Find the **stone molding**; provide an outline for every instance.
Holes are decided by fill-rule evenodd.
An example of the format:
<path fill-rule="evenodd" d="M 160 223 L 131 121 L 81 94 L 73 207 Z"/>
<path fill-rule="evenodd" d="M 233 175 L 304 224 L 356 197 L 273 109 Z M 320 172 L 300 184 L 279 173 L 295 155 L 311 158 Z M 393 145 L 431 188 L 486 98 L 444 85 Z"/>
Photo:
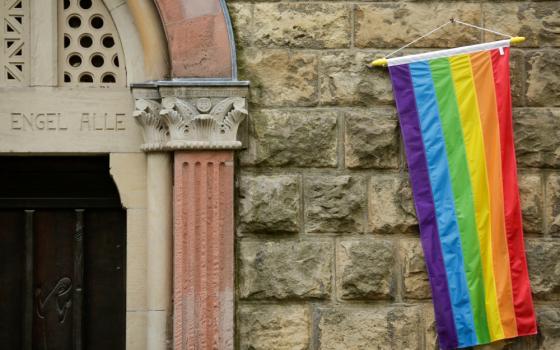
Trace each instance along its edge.
<path fill-rule="evenodd" d="M 142 87 L 132 88 L 135 96 L 135 110 L 133 115 L 138 124 L 142 126 L 144 139 L 141 149 L 147 152 L 162 151 L 220 149 L 237 149 L 242 148 L 242 142 L 237 139 L 237 133 L 241 123 L 248 115 L 246 98 L 248 87 L 242 88 L 235 88 L 216 86 L 187 86 L 179 84 L 171 87 L 167 86 L 162 90 Z"/>

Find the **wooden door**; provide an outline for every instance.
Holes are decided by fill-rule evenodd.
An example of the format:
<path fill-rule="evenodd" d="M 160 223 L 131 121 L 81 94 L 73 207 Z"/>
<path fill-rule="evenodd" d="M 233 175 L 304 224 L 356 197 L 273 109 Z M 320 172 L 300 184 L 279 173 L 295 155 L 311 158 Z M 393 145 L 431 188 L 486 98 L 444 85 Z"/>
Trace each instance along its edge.
<path fill-rule="evenodd" d="M 125 283 L 126 213 L 120 206 L 116 189 L 108 173 L 108 158 L 50 158 L 0 159 L 0 179 L 10 177 L 12 186 L 0 189 L 0 349 L 59 349 L 124 349 L 125 319 Z M 23 188 L 32 179 L 34 191 Z M 81 176 L 89 185 L 75 179 Z M 51 165 L 45 172 L 45 161 Z"/>

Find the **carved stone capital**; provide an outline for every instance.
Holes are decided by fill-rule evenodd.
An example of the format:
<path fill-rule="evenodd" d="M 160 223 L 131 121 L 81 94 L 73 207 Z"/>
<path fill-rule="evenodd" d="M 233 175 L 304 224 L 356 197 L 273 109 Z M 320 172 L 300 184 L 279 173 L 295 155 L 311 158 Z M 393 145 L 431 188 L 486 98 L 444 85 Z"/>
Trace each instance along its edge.
<path fill-rule="evenodd" d="M 160 115 L 161 105 L 157 102 L 153 100 L 137 99 L 135 102 L 135 111 L 133 112 L 133 116 L 138 123 L 142 126 L 143 135 L 144 139 L 144 143 L 141 147 L 142 150 L 147 151 L 151 151 L 160 150 L 162 146 L 167 142 L 167 128 L 162 122 Z"/>
<path fill-rule="evenodd" d="M 247 116 L 246 89 L 218 88 L 212 87 L 166 86 L 159 89 L 158 94 L 152 94 L 151 98 L 143 94 L 136 99 L 134 116 L 138 123 L 143 127 L 144 143 L 140 148 L 145 151 L 167 151 L 197 149 L 238 149 L 242 147 L 242 142 L 237 139 L 237 133 L 240 125 Z M 155 98 L 160 92 L 164 96 L 160 98 Z M 232 96 L 232 92 L 241 92 L 236 96 Z M 203 95 L 207 89 L 207 96 Z"/>

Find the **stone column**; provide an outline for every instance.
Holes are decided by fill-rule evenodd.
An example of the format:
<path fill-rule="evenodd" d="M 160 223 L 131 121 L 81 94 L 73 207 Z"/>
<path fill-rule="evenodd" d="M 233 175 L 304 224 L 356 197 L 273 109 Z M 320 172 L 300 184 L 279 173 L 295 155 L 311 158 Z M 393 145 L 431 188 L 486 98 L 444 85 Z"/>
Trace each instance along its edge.
<path fill-rule="evenodd" d="M 147 198 L 146 263 L 146 288 L 147 327 L 146 342 L 148 350 L 163 350 L 168 348 L 169 339 L 168 324 L 171 313 L 172 263 L 172 155 L 168 152 L 156 150 L 147 154 L 147 162 L 146 179 L 147 185 L 146 194 Z M 164 141 L 164 136 L 158 126 L 161 126 L 159 113 L 161 108 L 159 102 L 159 93 L 156 88 L 146 88 L 141 89 L 137 87 L 134 91 L 136 102 L 134 116 L 143 128 L 145 144 L 141 146 L 145 150 L 152 144 L 158 144 Z"/>
<path fill-rule="evenodd" d="M 237 140 L 237 130 L 247 115 L 246 104 L 247 84 L 232 82 L 207 86 L 202 83 L 158 82 L 157 89 L 161 98 L 137 98 L 135 115 L 144 128 L 145 143 L 141 147 L 148 152 L 174 151 L 173 226 L 173 337 L 174 349 L 226 350 L 234 348 L 234 241 L 233 202 L 234 151 L 242 147 L 242 142 Z"/>
<path fill-rule="evenodd" d="M 182 151 L 175 153 L 174 220 L 174 337 L 175 349 L 233 349 L 234 329 L 234 269 L 233 220 L 233 151 Z"/>

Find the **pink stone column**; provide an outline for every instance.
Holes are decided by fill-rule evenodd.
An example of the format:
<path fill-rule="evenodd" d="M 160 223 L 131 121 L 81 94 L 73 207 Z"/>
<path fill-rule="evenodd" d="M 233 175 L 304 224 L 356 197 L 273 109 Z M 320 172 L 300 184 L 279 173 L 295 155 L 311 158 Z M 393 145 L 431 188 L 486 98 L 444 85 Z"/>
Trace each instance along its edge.
<path fill-rule="evenodd" d="M 214 151 L 195 151 L 176 151 L 174 157 L 174 341 L 174 350 L 208 350 L 212 349 L 227 350 L 234 348 L 234 249 L 233 203 L 234 150 Z"/>

